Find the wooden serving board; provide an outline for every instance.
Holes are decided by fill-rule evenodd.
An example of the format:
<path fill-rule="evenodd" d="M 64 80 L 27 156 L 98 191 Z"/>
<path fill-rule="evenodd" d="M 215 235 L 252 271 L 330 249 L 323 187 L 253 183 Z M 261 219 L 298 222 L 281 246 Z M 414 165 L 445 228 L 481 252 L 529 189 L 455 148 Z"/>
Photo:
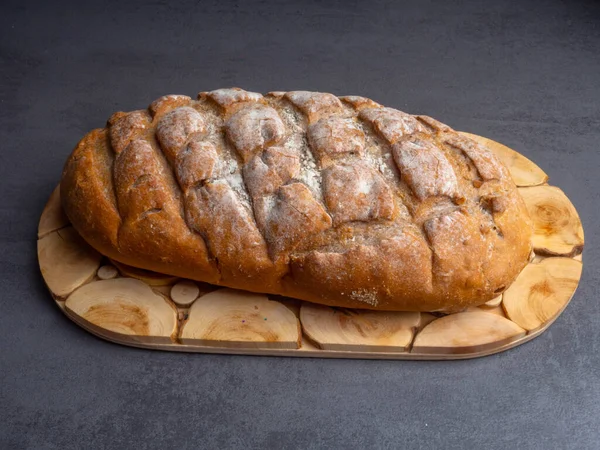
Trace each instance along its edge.
<path fill-rule="evenodd" d="M 513 150 L 489 139 L 463 133 L 491 148 L 508 167 L 526 203 L 535 225 L 532 259 L 513 284 L 499 297 L 483 305 L 449 315 L 412 312 L 385 312 L 326 307 L 283 297 L 263 295 L 223 288 L 139 269 L 108 260 L 87 245 L 70 224 L 62 210 L 58 187 L 52 194 L 41 216 L 38 233 L 38 259 L 43 277 L 57 305 L 72 320 L 86 330 L 108 341 L 131 346 L 172 351 L 340 358 L 407 359 L 461 359 L 483 356 L 503 351 L 529 341 L 547 329 L 566 307 L 576 290 L 582 271 L 583 230 L 576 209 L 561 190 L 547 184 L 548 177 L 537 165 Z"/>

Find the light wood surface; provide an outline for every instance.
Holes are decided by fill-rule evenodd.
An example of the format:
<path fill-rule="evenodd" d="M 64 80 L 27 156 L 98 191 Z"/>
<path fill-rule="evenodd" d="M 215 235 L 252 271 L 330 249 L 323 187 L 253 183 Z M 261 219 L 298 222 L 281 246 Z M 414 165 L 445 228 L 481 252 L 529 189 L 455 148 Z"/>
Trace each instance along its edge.
<path fill-rule="evenodd" d="M 326 350 L 403 352 L 407 351 L 413 339 L 414 334 L 420 322 L 420 312 L 388 312 L 357 310 L 330 307 L 305 303 L 301 306 L 300 319 L 304 333 L 321 348 Z"/>
<path fill-rule="evenodd" d="M 533 330 L 544 325 L 560 313 L 566 306 L 576 290 L 582 271 L 582 263 L 570 258 L 552 257 L 535 264 L 528 264 L 512 285 L 504 292 L 502 304 L 508 318 L 527 330 Z"/>
<path fill-rule="evenodd" d="M 430 323 L 440 317 L 433 314 L 425 312 L 421 312 L 423 313 L 420 313 L 420 320 L 419 325 L 417 331 L 420 331 L 426 326 Z"/>
<path fill-rule="evenodd" d="M 484 351 L 491 346 L 507 344 L 525 336 L 526 331 L 513 322 L 498 315 L 482 311 L 471 311 L 462 313 L 452 314 L 438 319 L 430 323 L 416 336 L 413 346 L 413 351 L 420 353 L 433 353 L 437 354 L 450 353 L 473 353 Z"/>
<path fill-rule="evenodd" d="M 530 204 L 541 204 L 542 213 L 534 221 L 549 223 L 544 241 L 539 240 L 531 261 L 513 285 L 502 295 L 482 305 L 456 314 L 379 312 L 329 308 L 279 296 L 267 296 L 222 288 L 143 270 L 120 264 L 100 266 L 101 257 L 79 238 L 62 213 L 58 191 L 54 191 L 40 219 L 38 257 L 43 276 L 60 309 L 79 325 L 90 332 L 109 341 L 136 347 L 174 351 L 308 357 L 429 360 L 474 358 L 500 352 L 524 343 L 538 336 L 552 324 L 570 301 L 581 275 L 581 251 L 583 236 L 576 212 L 568 200 L 557 195 L 557 190 L 544 186 L 518 188 Z M 499 144 L 488 141 L 487 146 L 512 162 L 508 168 L 521 186 L 531 186 L 546 182 L 547 176 L 529 160 L 516 157 Z M 553 213 L 542 212 L 548 206 L 568 211 L 567 220 L 555 220 Z M 558 251 L 569 257 L 548 257 Z"/>
<path fill-rule="evenodd" d="M 99 268 L 97 272 L 97 275 L 99 279 L 104 280 L 116 278 L 119 274 L 118 270 L 113 266 L 111 265 L 104 265 Z"/>
<path fill-rule="evenodd" d="M 170 290 L 170 296 L 173 301 L 178 305 L 185 306 L 189 306 L 198 298 L 200 294 L 200 290 L 197 284 L 190 280 L 182 280 L 173 285 Z"/>
<path fill-rule="evenodd" d="M 64 227 L 68 226 L 70 223 L 61 206 L 60 193 L 60 186 L 57 186 L 52 193 L 42 213 L 38 227 L 38 238 L 41 238 L 50 233 Z"/>
<path fill-rule="evenodd" d="M 506 316 L 501 304 L 497 306 L 492 308 L 486 307 L 480 307 L 481 310 L 485 312 L 501 316 L 506 318 Z"/>
<path fill-rule="evenodd" d="M 582 251 L 584 243 L 584 235 L 581 221 L 575 208 L 563 191 L 556 187 L 546 185 L 518 189 L 524 199 L 534 224 L 534 232 L 533 241 L 534 249 L 537 254 L 564 256 L 575 256 Z"/>
<path fill-rule="evenodd" d="M 488 308 L 492 309 L 498 307 L 502 302 L 503 297 L 501 295 L 481 305 L 482 308 Z"/>
<path fill-rule="evenodd" d="M 89 323 L 81 322 L 71 317 L 79 325 L 91 333 L 102 339 L 118 344 L 145 349 L 181 352 L 263 356 L 309 357 L 322 358 L 367 359 L 406 360 L 449 360 L 478 358 L 505 351 L 525 343 L 539 336 L 546 329 L 539 329 L 517 340 L 505 344 L 488 347 L 472 353 L 420 353 L 413 350 L 409 352 L 380 352 L 323 350 L 316 347 L 309 341 L 303 337 L 300 348 L 296 349 L 217 347 L 194 344 L 190 345 L 182 344 L 173 344 L 134 342 L 125 341 L 108 333 L 104 330 L 89 326 Z"/>
<path fill-rule="evenodd" d="M 510 148 L 490 139 L 469 133 L 461 132 L 460 133 L 470 138 L 487 147 L 507 166 L 514 181 L 517 186 L 533 186 L 542 184 L 548 181 L 548 175 L 538 166 L 533 162 L 524 156 Z"/>
<path fill-rule="evenodd" d="M 186 344 L 243 348 L 299 348 L 301 336 L 299 323 L 293 312 L 283 305 L 275 301 L 269 300 L 267 296 L 229 289 L 219 289 L 201 297 L 194 302 L 189 311 L 189 318 L 183 326 L 181 334 L 181 343 Z"/>
<path fill-rule="evenodd" d="M 151 286 L 152 290 L 163 295 L 164 296 L 170 298 L 172 286 L 167 285 L 165 286 Z"/>
<path fill-rule="evenodd" d="M 269 299 L 277 301 L 285 306 L 293 312 L 298 319 L 300 316 L 300 311 L 301 307 L 304 302 L 300 301 L 301 300 L 281 296 L 275 295 L 269 295 Z"/>
<path fill-rule="evenodd" d="M 69 226 L 51 232 L 38 240 L 37 245 L 38 259 L 42 275 L 52 294 L 58 298 L 63 298 L 94 277 L 101 261 L 101 255 L 91 248 L 75 231 L 73 227 Z"/>
<path fill-rule="evenodd" d="M 65 303 L 65 308 L 71 317 L 79 321 L 83 320 L 96 327 L 111 333 L 115 338 L 126 342 L 169 343 L 176 337 L 177 313 L 175 307 L 161 295 L 154 293 L 148 285 L 138 280 L 131 278 L 119 278 L 92 282 L 77 290 L 68 297 Z"/>

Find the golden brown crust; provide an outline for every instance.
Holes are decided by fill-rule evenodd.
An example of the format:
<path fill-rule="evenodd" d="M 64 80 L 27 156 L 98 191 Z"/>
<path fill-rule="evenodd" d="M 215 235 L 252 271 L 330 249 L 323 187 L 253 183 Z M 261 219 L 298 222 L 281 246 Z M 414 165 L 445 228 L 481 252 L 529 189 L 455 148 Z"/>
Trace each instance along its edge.
<path fill-rule="evenodd" d="M 141 268 L 252 291 L 280 294 L 334 306 L 392 310 L 450 311 L 485 302 L 509 286 L 526 263 L 531 249 L 531 224 L 523 202 L 507 170 L 489 150 L 430 117 L 410 115 L 357 96 L 344 97 L 301 91 L 272 93 L 266 96 L 233 88 L 201 93 L 196 101 L 184 96 L 163 96 L 152 103 L 147 111 L 113 114 L 106 129 L 94 130 L 83 138 L 66 163 L 60 188 L 64 210 L 78 232 L 97 250 L 115 260 Z"/>
<path fill-rule="evenodd" d="M 111 149 L 107 129 L 97 129 L 88 133 L 79 143 L 66 163 L 61 180 L 61 200 L 66 213 L 71 221 L 82 235 L 92 246 L 116 253 L 117 241 L 117 233 L 121 225 L 121 218 L 117 209 L 115 196 L 112 184 L 112 168 L 114 160 L 114 155 Z"/>

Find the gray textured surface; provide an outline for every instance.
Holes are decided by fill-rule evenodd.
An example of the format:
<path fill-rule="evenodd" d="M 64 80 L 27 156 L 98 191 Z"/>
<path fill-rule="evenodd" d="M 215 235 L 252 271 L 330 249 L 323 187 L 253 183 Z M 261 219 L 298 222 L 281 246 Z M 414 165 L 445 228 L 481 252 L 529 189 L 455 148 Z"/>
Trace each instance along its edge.
<path fill-rule="evenodd" d="M 600 449 L 600 314 L 598 310 L 600 118 L 600 5 L 596 2 L 507 2 L 400 2 L 370 2 L 290 2 L 278 5 L 261 2 L 147 2 L 145 6 L 102 2 L 86 7 L 16 2 L 0 6 L 0 179 L 3 201 L 0 210 L 0 293 L 0 448 L 121 448 L 441 448 Z M 258 91 L 305 89 L 364 95 L 408 112 L 429 114 L 457 128 L 487 136 L 511 146 L 539 163 L 574 202 L 583 219 L 587 240 L 583 281 L 570 306 L 547 332 L 530 343 L 496 356 L 462 362 L 410 362 L 331 360 L 180 354 L 138 350 L 106 343 L 78 328 L 59 313 L 41 283 L 36 262 L 35 235 L 39 214 L 60 173 L 63 162 L 79 138 L 91 128 L 102 126 L 113 111 L 138 109 L 164 93 L 189 93 L 234 85 Z"/>

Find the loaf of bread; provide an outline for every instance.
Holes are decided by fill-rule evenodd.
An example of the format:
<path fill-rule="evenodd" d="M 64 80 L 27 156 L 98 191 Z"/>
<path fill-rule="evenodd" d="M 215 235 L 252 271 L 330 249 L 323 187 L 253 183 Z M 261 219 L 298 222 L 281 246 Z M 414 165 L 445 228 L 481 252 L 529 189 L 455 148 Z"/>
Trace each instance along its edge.
<path fill-rule="evenodd" d="M 532 229 L 526 208 L 507 170 L 489 150 L 430 117 L 410 115 L 357 96 L 337 97 L 331 94 L 301 91 L 260 94 L 235 88 L 200 93 L 197 100 L 181 95 L 168 95 L 155 100 L 147 110 L 114 113 L 105 128 L 93 130 L 81 140 L 66 163 L 61 182 L 61 196 L 65 212 L 80 235 L 99 252 L 119 262 L 145 269 L 239 289 L 282 295 L 333 306 L 387 310 L 426 311 L 454 311 L 492 299 L 508 287 L 528 261 Z"/>

